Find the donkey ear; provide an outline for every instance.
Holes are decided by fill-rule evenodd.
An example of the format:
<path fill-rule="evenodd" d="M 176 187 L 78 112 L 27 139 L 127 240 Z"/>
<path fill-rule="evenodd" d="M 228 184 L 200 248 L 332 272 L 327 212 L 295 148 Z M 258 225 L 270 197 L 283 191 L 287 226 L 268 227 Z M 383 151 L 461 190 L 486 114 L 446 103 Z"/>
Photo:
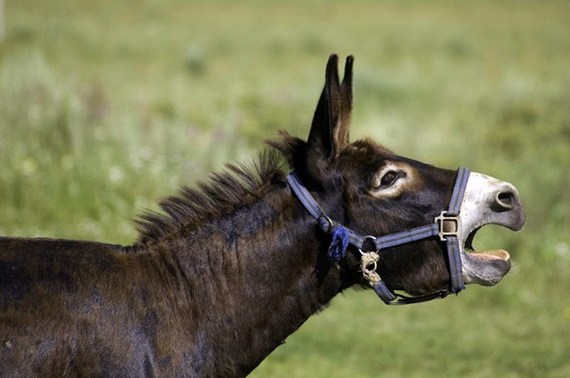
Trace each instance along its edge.
<path fill-rule="evenodd" d="M 342 145 L 345 145 L 349 143 L 349 134 L 350 120 L 352 109 L 353 98 L 352 91 L 352 83 L 353 73 L 352 69 L 354 60 L 354 56 L 348 56 L 346 60 L 343 81 L 340 88 L 341 94 L 341 114 L 340 123 L 337 132 L 337 138 L 341 141 Z"/>
<path fill-rule="evenodd" d="M 307 143 L 312 158 L 318 157 L 323 158 L 327 161 L 331 161 L 336 157 L 343 146 L 348 143 L 348 134 L 350 115 L 352 104 L 352 69 L 353 57 L 349 56 L 346 62 L 344 78 L 341 87 L 338 71 L 338 55 L 332 54 L 329 58 L 326 69 L 325 80 L 325 84 L 315 111 Z"/>

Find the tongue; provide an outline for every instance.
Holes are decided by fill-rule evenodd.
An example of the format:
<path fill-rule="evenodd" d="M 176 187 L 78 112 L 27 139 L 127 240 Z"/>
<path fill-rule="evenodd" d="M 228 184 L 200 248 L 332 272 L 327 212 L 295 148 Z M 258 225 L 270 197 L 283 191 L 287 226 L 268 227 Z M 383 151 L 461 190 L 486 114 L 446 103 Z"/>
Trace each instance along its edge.
<path fill-rule="evenodd" d="M 471 256 L 479 259 L 486 260 L 502 260 L 506 261 L 510 260 L 510 255 L 507 251 L 500 249 L 496 250 L 492 250 L 477 252 L 472 252 L 468 254 Z"/>

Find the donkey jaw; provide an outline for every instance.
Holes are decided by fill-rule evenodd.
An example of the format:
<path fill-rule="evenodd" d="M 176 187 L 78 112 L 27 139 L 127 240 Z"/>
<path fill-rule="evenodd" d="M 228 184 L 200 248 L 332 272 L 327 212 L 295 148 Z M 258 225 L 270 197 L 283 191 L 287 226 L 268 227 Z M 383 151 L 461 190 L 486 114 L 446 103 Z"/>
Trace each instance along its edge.
<path fill-rule="evenodd" d="M 477 284 L 485 286 L 493 286 L 500 282 L 505 275 L 509 272 L 511 267 L 510 254 L 506 250 L 500 249 L 484 251 L 474 251 L 472 242 L 478 230 L 485 225 L 492 224 L 503 226 L 514 231 L 518 231 L 522 229 L 525 223 L 525 215 L 518 191 L 513 185 L 479 173 L 471 172 L 461 207 L 460 220 L 460 244 L 461 248 L 463 277 L 466 284 Z"/>

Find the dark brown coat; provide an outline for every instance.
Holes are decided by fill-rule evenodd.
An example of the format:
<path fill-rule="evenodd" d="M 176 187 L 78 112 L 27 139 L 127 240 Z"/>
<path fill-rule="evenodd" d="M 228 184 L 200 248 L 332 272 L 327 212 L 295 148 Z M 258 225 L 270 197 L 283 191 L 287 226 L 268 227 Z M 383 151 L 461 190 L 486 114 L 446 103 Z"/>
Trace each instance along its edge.
<path fill-rule="evenodd" d="M 359 268 L 359 252 L 351 250 L 340 263 L 329 263 L 325 255 L 331 237 L 322 233 L 286 185 L 281 153 L 332 218 L 363 234 L 383 235 L 428 223 L 448 204 L 455 173 L 406 159 L 367 139 L 349 143 L 348 130 L 352 97 L 352 57 L 348 59 L 342 84 L 337 73 L 338 58 L 332 55 L 327 68 L 325 86 L 318 105 L 307 141 L 284 134 L 280 140 L 269 143 L 279 151 L 265 153 L 250 167 L 231 166 L 195 189 L 186 189 L 162 202 L 163 214 L 146 214 L 140 222 L 140 239 L 130 247 L 80 241 L 38 239 L 0 238 L 0 377 L 63 376 L 245 376 L 313 314 L 323 308 L 338 293 L 351 286 L 365 283 Z M 378 271 L 391 290 L 401 289 L 413 294 L 424 294 L 448 288 L 449 276 L 440 242 L 428 240 L 384 251 Z M 377 176 L 390 163 L 407 174 L 407 184 L 390 193 L 390 189 L 399 178 L 392 172 Z"/>

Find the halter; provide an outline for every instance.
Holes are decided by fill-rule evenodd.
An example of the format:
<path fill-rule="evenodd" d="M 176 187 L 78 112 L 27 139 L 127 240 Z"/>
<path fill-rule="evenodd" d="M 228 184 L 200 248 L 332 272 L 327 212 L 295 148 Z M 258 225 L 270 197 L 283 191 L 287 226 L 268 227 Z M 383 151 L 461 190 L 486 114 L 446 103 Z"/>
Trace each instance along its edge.
<path fill-rule="evenodd" d="M 452 293 L 457 294 L 465 288 L 462 275 L 462 268 L 458 235 L 460 228 L 459 212 L 469 177 L 470 171 L 466 168 L 458 168 L 453 190 L 448 209 L 443 211 L 435 218 L 433 223 L 404 231 L 382 236 L 364 236 L 330 219 L 301 182 L 296 172 L 291 172 L 287 177 L 287 181 L 292 191 L 312 217 L 316 219 L 321 230 L 332 235 L 333 239 L 329 250 L 342 250 L 342 256 L 349 244 L 357 248 L 361 254 L 361 267 L 363 275 L 373 289 L 383 302 L 390 305 L 395 304 L 409 304 L 427 301 L 437 298 L 443 298 Z M 376 271 L 377 263 L 380 258 L 379 254 L 381 250 L 425 239 L 436 237 L 445 242 L 450 276 L 450 288 L 436 293 L 413 297 L 404 296 L 389 289 Z"/>

